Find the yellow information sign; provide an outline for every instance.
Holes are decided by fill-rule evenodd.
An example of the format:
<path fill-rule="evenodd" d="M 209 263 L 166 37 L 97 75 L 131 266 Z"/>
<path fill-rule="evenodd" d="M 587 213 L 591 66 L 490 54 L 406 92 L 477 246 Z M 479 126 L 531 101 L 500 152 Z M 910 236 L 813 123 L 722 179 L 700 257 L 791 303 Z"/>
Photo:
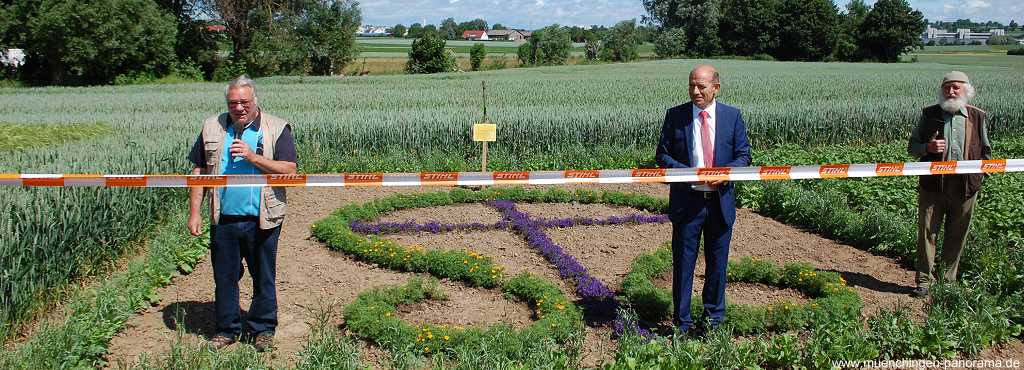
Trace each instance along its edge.
<path fill-rule="evenodd" d="M 477 123 L 473 125 L 473 141 L 480 142 L 492 142 L 496 141 L 496 124 Z"/>

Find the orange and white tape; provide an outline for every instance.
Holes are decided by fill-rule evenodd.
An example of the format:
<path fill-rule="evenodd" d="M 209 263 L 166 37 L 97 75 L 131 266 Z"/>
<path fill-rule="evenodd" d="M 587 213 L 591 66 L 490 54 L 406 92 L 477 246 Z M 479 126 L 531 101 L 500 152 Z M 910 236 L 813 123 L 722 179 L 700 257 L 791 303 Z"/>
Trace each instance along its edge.
<path fill-rule="evenodd" d="M 316 187 L 361 186 L 482 186 L 516 184 L 528 185 L 646 183 L 664 183 L 706 181 L 722 179 L 732 181 L 753 181 L 850 178 L 985 173 L 1024 172 L 1024 159 L 1000 159 L 998 160 L 818 165 L 806 166 L 772 166 L 725 168 L 536 171 L 522 172 L 453 172 L 385 173 L 300 174 L 290 175 L 112 175 L 90 174 L 0 174 L 0 185 L 35 187 L 41 186 L 60 187 L 82 186 L 105 187 L 234 187 L 261 186 Z"/>

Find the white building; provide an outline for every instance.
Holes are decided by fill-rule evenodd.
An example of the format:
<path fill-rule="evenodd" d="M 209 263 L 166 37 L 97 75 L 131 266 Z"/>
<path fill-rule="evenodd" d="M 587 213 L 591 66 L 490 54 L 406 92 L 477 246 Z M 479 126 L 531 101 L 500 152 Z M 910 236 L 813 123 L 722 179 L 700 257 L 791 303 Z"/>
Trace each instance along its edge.
<path fill-rule="evenodd" d="M 388 36 L 387 27 L 383 26 L 365 25 L 361 25 L 357 30 L 357 36 L 379 37 Z"/>
<path fill-rule="evenodd" d="M 0 56 L 0 65 L 17 68 L 22 66 L 25 62 L 25 54 L 23 49 L 6 49 Z"/>
<path fill-rule="evenodd" d="M 1005 29 L 990 29 L 989 32 L 973 32 L 969 29 L 959 29 L 955 32 L 948 32 L 950 31 L 935 28 L 929 25 L 922 37 L 922 41 L 926 43 L 934 41 L 935 43 L 946 44 L 967 44 L 979 41 L 986 43 L 992 36 L 1001 36 L 1005 35 Z"/>

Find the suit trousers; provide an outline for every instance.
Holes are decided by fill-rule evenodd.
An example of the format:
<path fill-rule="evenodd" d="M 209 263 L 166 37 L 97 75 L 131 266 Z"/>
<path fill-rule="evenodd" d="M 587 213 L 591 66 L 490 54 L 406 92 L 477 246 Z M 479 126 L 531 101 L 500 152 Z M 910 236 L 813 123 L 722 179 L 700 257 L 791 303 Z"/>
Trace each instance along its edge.
<path fill-rule="evenodd" d="M 939 278 L 935 265 L 936 241 L 940 226 L 944 227 L 944 235 L 941 254 L 941 262 L 945 270 L 943 279 L 947 281 L 955 281 L 957 274 L 961 255 L 966 243 L 966 239 L 978 193 L 965 198 L 962 181 L 957 176 L 954 181 L 943 182 L 943 191 L 937 192 L 919 191 L 917 254 L 916 269 L 916 281 L 918 286 L 926 287 Z"/>
<path fill-rule="evenodd" d="M 253 285 L 253 296 L 246 320 L 250 335 L 273 334 L 278 322 L 276 288 L 276 266 L 277 248 L 281 227 L 265 230 L 259 228 L 258 218 L 234 217 L 222 215 L 219 224 L 211 227 L 211 259 L 214 271 L 215 293 L 216 334 L 232 337 L 237 337 L 242 330 L 239 295 L 239 282 L 242 276 L 242 260 L 245 260 Z"/>
<path fill-rule="evenodd" d="M 715 195 L 709 199 L 691 197 L 692 203 L 688 207 L 699 207 L 699 212 L 692 218 L 681 220 L 673 220 L 672 248 L 673 252 L 673 321 L 682 333 L 692 328 L 694 321 L 691 315 L 691 298 L 693 286 L 693 276 L 701 239 L 703 236 L 705 264 L 705 280 L 702 293 L 703 307 L 703 315 L 713 329 L 724 321 L 726 303 L 725 299 L 726 273 L 732 230 L 732 226 L 726 223 L 721 209 L 719 196 Z"/>

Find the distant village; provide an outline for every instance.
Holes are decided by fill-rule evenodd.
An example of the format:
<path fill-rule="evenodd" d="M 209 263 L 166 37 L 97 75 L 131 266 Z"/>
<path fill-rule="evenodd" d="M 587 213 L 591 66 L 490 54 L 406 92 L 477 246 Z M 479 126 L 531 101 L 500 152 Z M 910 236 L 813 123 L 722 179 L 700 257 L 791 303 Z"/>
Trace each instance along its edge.
<path fill-rule="evenodd" d="M 465 40 L 478 41 L 521 41 L 528 40 L 532 35 L 531 31 L 520 29 L 503 29 L 501 30 L 467 30 L 462 33 L 461 38 Z M 390 27 L 382 26 L 365 25 L 358 28 L 357 35 L 363 37 L 384 37 L 395 36 L 400 37 L 406 35 L 393 35 L 390 31 Z"/>

